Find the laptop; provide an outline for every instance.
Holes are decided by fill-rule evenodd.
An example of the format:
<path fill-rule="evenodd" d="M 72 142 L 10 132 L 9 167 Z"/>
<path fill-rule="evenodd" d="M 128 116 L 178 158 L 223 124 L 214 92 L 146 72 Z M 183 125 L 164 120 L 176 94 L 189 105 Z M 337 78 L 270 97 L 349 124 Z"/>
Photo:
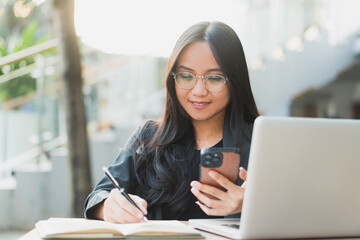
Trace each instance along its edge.
<path fill-rule="evenodd" d="M 211 232 L 235 239 L 261 239 L 351 237 L 360 236 L 360 121 L 358 120 L 260 116 L 255 120 L 249 159 L 248 174 L 241 219 L 189 219 L 189 224 L 195 228 Z"/>

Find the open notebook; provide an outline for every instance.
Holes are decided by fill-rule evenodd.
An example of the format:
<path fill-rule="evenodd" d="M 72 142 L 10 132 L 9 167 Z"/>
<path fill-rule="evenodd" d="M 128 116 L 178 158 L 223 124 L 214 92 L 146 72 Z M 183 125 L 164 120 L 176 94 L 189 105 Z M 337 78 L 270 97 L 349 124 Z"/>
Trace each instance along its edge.
<path fill-rule="evenodd" d="M 241 219 L 195 219 L 188 221 L 191 226 L 230 237 L 243 239 L 290 238 L 341 237 L 360 236 L 360 120 L 277 117 L 258 117 L 255 122 L 250 153 L 246 188 Z"/>
<path fill-rule="evenodd" d="M 140 238 L 166 239 L 173 238 L 204 238 L 198 231 L 179 221 L 151 221 L 148 223 L 141 223 L 119 224 L 111 223 L 98 220 L 90 220 L 79 218 L 49 218 L 51 219 L 38 221 L 35 225 L 37 232 L 42 239 L 105 239 Z"/>

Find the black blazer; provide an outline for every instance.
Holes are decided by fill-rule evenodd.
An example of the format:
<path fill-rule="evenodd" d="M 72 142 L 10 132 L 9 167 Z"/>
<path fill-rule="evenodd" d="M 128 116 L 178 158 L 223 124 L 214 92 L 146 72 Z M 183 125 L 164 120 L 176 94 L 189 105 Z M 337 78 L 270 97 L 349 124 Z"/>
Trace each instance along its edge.
<path fill-rule="evenodd" d="M 133 154 L 138 149 L 134 149 L 132 142 L 136 139 L 136 137 L 141 131 L 144 126 L 149 124 L 148 120 L 144 125 L 139 127 L 129 139 L 120 153 L 109 169 L 122 187 L 124 187 L 127 192 L 132 193 L 134 191 L 128 191 L 137 188 L 131 183 L 133 183 L 132 179 L 135 179 L 134 175 L 133 160 Z M 99 204 L 103 202 L 108 197 L 110 192 L 114 187 L 110 180 L 105 175 L 96 186 L 92 193 L 86 199 L 84 207 L 84 216 L 91 219 L 95 218 L 94 213 Z M 240 165 L 246 169 L 247 169 L 253 124 L 249 124 L 246 128 L 246 135 L 249 137 L 243 137 L 243 141 L 240 153 L 241 158 Z M 223 147 L 233 147 L 234 145 L 233 138 L 228 121 L 225 120 L 223 132 Z M 149 219 L 154 219 L 159 220 L 163 219 L 162 207 L 159 207 L 154 209 L 147 215 Z M 225 217 L 240 217 L 240 214 L 233 214 Z M 243 182 L 239 177 L 236 183 L 240 186 Z"/>

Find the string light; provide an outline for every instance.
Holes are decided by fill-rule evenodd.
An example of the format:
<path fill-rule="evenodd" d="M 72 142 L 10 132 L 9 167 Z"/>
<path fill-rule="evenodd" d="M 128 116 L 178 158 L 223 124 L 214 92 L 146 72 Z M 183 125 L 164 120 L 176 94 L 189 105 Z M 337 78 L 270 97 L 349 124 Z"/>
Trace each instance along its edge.
<path fill-rule="evenodd" d="M 311 25 L 306 31 L 305 29 L 304 35 L 305 39 L 309 41 L 320 41 L 321 39 L 320 31 L 318 27 L 315 25 Z"/>
<path fill-rule="evenodd" d="M 287 50 L 291 51 L 295 51 L 300 52 L 304 49 L 304 46 L 303 46 L 301 38 L 298 36 L 294 36 L 288 40 L 286 44 L 286 46 Z"/>
<path fill-rule="evenodd" d="M 280 61 L 284 61 L 285 59 L 285 54 L 284 50 L 281 46 L 277 46 L 273 49 L 272 54 L 273 59 Z"/>

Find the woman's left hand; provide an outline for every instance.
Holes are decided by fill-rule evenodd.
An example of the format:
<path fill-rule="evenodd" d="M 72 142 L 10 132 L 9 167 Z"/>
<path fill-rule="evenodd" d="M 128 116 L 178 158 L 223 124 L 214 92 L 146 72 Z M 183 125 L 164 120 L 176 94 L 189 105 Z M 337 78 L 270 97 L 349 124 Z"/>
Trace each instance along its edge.
<path fill-rule="evenodd" d="M 215 180 L 223 187 L 228 191 L 224 191 L 218 188 L 195 181 L 191 181 L 191 192 L 196 196 L 199 201 L 196 202 L 200 207 L 207 215 L 218 216 L 223 216 L 238 213 L 242 211 L 242 207 L 244 195 L 244 191 L 246 186 L 246 177 L 247 173 L 245 169 L 241 167 L 239 170 L 239 177 L 245 182 L 240 186 L 239 186 L 232 182 L 224 176 L 214 170 L 209 171 L 209 176 Z M 216 197 L 211 199 L 207 194 Z"/>

